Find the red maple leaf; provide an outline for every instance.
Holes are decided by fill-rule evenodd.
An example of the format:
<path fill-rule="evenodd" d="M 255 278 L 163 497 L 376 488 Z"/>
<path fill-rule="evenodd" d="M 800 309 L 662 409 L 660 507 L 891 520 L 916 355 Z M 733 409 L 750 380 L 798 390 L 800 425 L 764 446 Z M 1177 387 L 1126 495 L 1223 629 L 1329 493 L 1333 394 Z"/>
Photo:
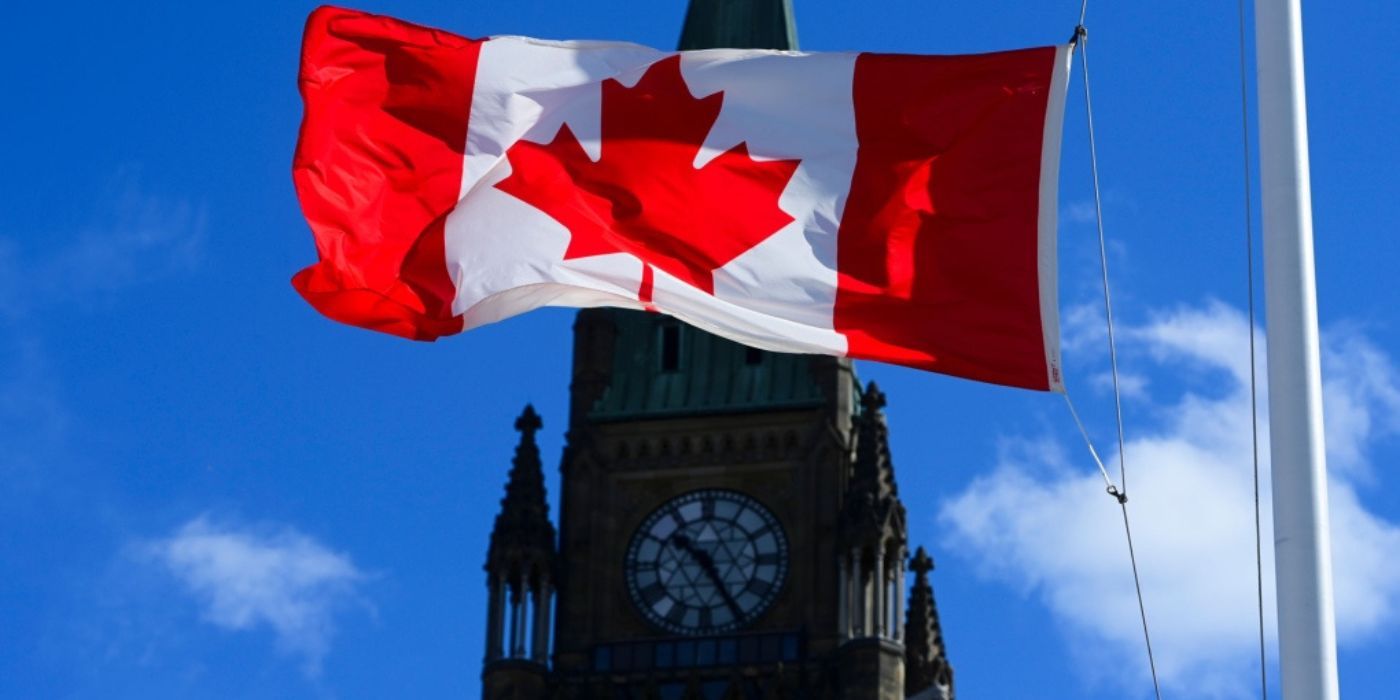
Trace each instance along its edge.
<path fill-rule="evenodd" d="M 644 271 L 638 298 L 645 303 L 651 300 L 652 265 L 710 294 L 714 291 L 713 272 L 794 220 L 777 202 L 800 161 L 796 160 L 753 161 L 742 142 L 698 168 L 694 166 L 695 157 L 721 111 L 723 91 L 698 99 L 691 94 L 680 70 L 679 55 L 653 63 L 631 89 L 612 78 L 602 82 L 601 157 L 594 162 L 565 123 L 548 145 L 520 140 L 506 152 L 513 172 L 495 186 L 542 211 L 566 227 L 572 234 L 564 260 L 622 252 L 641 258 Z"/>

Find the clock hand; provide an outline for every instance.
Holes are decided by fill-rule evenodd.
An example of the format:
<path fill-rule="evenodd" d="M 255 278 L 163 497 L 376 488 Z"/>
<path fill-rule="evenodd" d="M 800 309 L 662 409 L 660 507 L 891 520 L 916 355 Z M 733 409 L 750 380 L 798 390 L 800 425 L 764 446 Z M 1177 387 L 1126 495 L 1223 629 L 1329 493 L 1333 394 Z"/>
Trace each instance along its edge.
<path fill-rule="evenodd" d="M 731 596 L 719 575 L 713 559 L 707 552 L 694 546 L 689 538 L 683 534 L 677 533 L 671 539 L 672 543 L 688 553 L 698 564 L 715 585 L 723 600 L 730 609 L 736 620 L 743 618 L 743 614 L 735 599 Z"/>

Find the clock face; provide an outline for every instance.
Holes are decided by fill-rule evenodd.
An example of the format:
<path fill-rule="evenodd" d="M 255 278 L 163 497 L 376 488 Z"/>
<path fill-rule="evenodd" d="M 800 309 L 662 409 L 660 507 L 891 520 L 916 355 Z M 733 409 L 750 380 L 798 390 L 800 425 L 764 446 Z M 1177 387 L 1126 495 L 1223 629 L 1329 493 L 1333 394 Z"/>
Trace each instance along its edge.
<path fill-rule="evenodd" d="M 691 635 L 710 634 L 735 630 L 755 620 L 773 602 L 782 587 L 787 570 L 787 541 L 778 520 L 756 500 L 737 492 L 711 489 L 691 492 L 671 500 L 649 515 L 632 537 L 625 560 L 626 578 L 632 599 L 638 610 L 653 624 L 672 633 Z"/>

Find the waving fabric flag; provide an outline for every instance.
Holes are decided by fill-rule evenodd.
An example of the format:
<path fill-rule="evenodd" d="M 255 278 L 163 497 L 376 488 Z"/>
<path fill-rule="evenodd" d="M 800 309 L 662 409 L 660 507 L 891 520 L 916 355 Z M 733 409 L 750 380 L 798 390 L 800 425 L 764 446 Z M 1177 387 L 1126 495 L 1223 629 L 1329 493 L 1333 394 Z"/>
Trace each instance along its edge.
<path fill-rule="evenodd" d="M 321 7 L 308 20 L 299 77 L 306 112 L 292 170 L 321 260 L 295 276 L 292 284 L 317 310 L 339 321 L 426 341 L 546 306 L 618 306 L 661 311 L 727 338 L 777 351 L 834 354 L 894 363 L 1000 384 L 1046 390 L 1060 389 L 1055 252 L 1058 147 L 1069 46 L 959 56 L 713 50 L 677 53 L 620 43 L 539 41 L 515 36 L 476 40 L 350 10 Z"/>

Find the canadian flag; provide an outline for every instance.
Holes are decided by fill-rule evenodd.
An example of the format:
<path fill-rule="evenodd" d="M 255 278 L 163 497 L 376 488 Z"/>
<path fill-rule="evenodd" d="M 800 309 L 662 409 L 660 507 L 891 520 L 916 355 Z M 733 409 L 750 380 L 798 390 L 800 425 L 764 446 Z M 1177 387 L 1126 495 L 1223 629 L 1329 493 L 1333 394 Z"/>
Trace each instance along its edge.
<path fill-rule="evenodd" d="M 544 41 L 518 37 L 473 40 L 379 16 L 324 6 L 310 15 L 298 79 L 306 108 L 292 173 L 321 260 L 293 277 L 294 287 L 320 312 L 338 321 L 426 341 L 546 306 L 616 306 L 655 310 L 740 342 L 777 351 L 847 355 L 1019 387 L 1060 390 L 1055 256 L 1058 151 L 1070 46 L 961 56 L 715 50 L 675 53 L 624 43 Z"/>

